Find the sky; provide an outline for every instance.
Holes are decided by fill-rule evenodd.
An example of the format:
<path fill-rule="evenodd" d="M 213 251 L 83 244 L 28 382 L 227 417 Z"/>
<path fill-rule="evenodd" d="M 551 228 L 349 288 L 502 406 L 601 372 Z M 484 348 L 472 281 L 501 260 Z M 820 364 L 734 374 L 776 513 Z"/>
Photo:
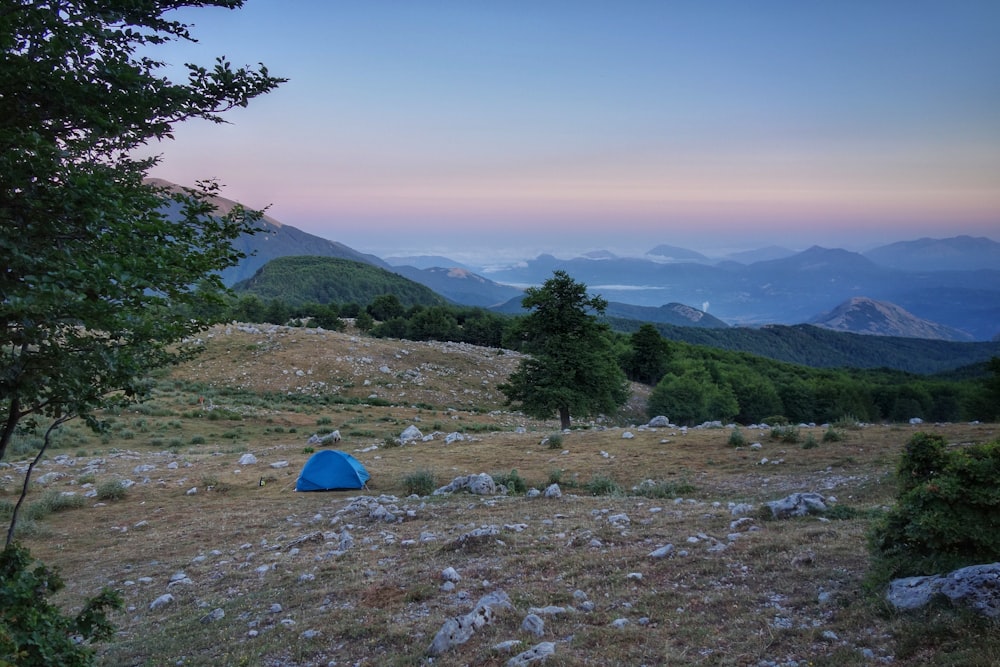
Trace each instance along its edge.
<path fill-rule="evenodd" d="M 178 72 L 185 61 L 209 66 L 221 54 L 238 66 L 262 63 L 288 83 L 228 115 L 226 126 L 191 120 L 175 127 L 175 139 L 148 147 L 162 159 L 151 175 L 187 185 L 198 179 L 218 178 L 225 196 L 268 211 L 278 221 L 379 256 L 443 254 L 455 259 L 532 257 L 544 251 L 563 257 L 599 248 L 634 257 L 662 243 L 714 254 L 773 245 L 802 250 L 813 245 L 861 250 L 900 240 L 968 234 L 1000 240 L 1000 3 L 995 0 L 796 0 L 249 0 L 237 11 L 201 7 L 173 15 L 192 25 L 197 44 L 175 43 L 152 52 Z"/>

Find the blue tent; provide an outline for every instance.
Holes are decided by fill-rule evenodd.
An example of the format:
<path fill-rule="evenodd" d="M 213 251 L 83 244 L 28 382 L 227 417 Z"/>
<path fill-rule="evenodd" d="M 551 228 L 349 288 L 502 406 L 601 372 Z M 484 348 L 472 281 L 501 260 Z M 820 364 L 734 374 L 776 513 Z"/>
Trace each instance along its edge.
<path fill-rule="evenodd" d="M 296 491 L 315 491 L 353 489 L 363 488 L 370 475 L 363 465 L 349 454 L 336 450 L 322 450 L 311 456 L 302 469 L 296 485 Z"/>

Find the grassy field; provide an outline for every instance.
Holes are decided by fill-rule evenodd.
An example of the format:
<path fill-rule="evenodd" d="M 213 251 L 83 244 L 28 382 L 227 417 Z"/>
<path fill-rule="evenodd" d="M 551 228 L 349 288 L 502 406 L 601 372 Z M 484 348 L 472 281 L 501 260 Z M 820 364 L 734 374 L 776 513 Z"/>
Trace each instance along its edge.
<path fill-rule="evenodd" d="M 642 394 L 622 418 L 561 434 L 561 442 L 545 442 L 559 424 L 533 421 L 504 408 L 497 386 L 517 364 L 518 356 L 463 345 L 373 340 L 342 333 L 236 326 L 211 331 L 198 358 L 159 377 L 152 401 L 107 417 L 109 431 L 94 435 L 77 423 L 64 428 L 47 460 L 38 468 L 20 538 L 38 558 L 58 567 L 69 584 L 58 600 L 69 610 L 106 585 L 123 591 L 127 608 L 115 615 L 118 636 L 98 649 L 100 665 L 499 665 L 542 640 L 556 643 L 547 665 L 1000 665 L 998 626 L 945 608 L 907 615 L 892 612 L 867 585 L 866 531 L 895 495 L 892 473 L 905 442 L 919 429 L 942 434 L 955 445 L 1000 438 L 996 424 L 802 427 L 775 439 L 767 429 L 742 429 L 745 446 L 733 447 L 731 429 L 642 428 Z M 307 437 L 335 429 L 373 477 L 364 492 L 296 493 L 293 485 L 310 452 Z M 425 650 L 446 619 L 468 612 L 483 595 L 496 589 L 508 593 L 514 606 L 449 653 L 430 659 Z M 563 497 L 426 495 L 460 475 L 480 472 L 540 490 L 558 481 Z M 834 517 L 766 520 L 761 504 L 801 490 L 836 498 Z M 0 503 L 14 501 L 32 441 L 17 442 L 12 468 L 0 470 Z M 399 447 L 393 440 L 411 423 L 433 438 Z M 526 615 L 541 608 L 545 624 L 541 638 L 520 628 Z M 736 504 L 750 504 L 749 521 L 734 527 Z M 58 502 L 64 491 L 86 497 L 87 491 L 102 493 L 83 502 Z M 451 590 L 440 574 L 451 566 L 462 577 Z M 496 529 L 487 539 L 466 537 L 482 526 Z M 649 554 L 669 543 L 674 550 L 664 559 Z M 150 603 L 168 592 L 173 600 L 153 610 Z M 521 640 L 517 649 L 495 648 L 506 640 Z M 446 445 L 450 432 L 465 438 Z M 249 452 L 257 463 L 238 463 Z"/>

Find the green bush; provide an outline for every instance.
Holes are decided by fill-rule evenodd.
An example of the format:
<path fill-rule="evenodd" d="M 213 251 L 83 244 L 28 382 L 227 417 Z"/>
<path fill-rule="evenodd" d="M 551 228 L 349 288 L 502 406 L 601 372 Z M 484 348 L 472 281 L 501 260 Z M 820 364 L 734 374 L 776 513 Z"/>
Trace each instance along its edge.
<path fill-rule="evenodd" d="M 520 476 L 515 468 L 508 473 L 502 473 L 492 474 L 491 476 L 495 484 L 506 486 L 509 492 L 513 494 L 523 494 L 527 492 L 527 483 Z"/>
<path fill-rule="evenodd" d="M 770 436 L 773 439 L 792 444 L 799 442 L 800 437 L 798 428 L 795 426 L 786 425 L 782 426 L 777 426 L 771 429 Z"/>
<path fill-rule="evenodd" d="M 608 477 L 603 475 L 599 475 L 594 477 L 586 484 L 585 488 L 591 495 L 598 496 L 604 495 L 611 496 L 618 496 L 623 494 L 622 487 Z"/>
<path fill-rule="evenodd" d="M 561 433 L 557 433 L 550 435 L 546 440 L 548 449 L 561 449 L 563 445 L 563 437 Z"/>
<path fill-rule="evenodd" d="M 886 581 L 894 577 L 942 573 L 972 564 L 989 563 L 1000 560 L 1000 460 L 1000 441 L 949 449 L 941 436 L 917 433 L 908 442 L 897 469 L 899 492 L 895 505 L 874 528 L 870 536 L 875 580 Z"/>
<path fill-rule="evenodd" d="M 738 428 L 734 428 L 729 435 L 728 444 L 733 447 L 741 447 L 746 446 L 746 439 L 742 431 Z"/>
<path fill-rule="evenodd" d="M 696 490 L 694 486 L 686 481 L 673 482 L 646 480 L 632 489 L 635 495 L 648 498 L 661 499 L 671 499 L 680 497 Z"/>
<path fill-rule="evenodd" d="M 86 667 L 93 665 L 94 653 L 89 643 L 112 638 L 114 630 L 107 617 L 107 611 L 122 607 L 122 597 L 116 592 L 106 589 L 97 596 L 86 601 L 81 611 L 74 617 L 64 616 L 60 610 L 49 602 L 48 598 L 61 590 L 64 585 L 57 572 L 32 559 L 28 550 L 14 544 L 0 552 L 0 665 L 17 665 L 21 667 L 48 667 L 55 664 L 64 667 Z"/>
<path fill-rule="evenodd" d="M 404 477 L 403 484 L 406 495 L 428 496 L 436 489 L 435 475 L 430 470 L 418 470 Z"/>
<path fill-rule="evenodd" d="M 822 436 L 822 442 L 826 443 L 831 442 L 839 442 L 845 440 L 845 434 L 841 431 L 836 429 L 832 426 L 829 426 Z"/>
<path fill-rule="evenodd" d="M 801 445 L 802 449 L 811 449 L 815 448 L 819 446 L 818 442 L 812 433 L 808 433 L 804 441 Z"/>
<path fill-rule="evenodd" d="M 51 514 L 65 510 L 83 508 L 87 503 L 86 499 L 82 496 L 74 494 L 66 494 L 56 491 L 48 491 L 40 498 L 28 504 L 24 509 L 22 516 L 29 520 L 40 520 Z"/>
<path fill-rule="evenodd" d="M 124 484 L 118 480 L 112 480 L 101 483 L 96 489 L 98 499 L 103 501 L 110 500 L 119 500 L 125 497 L 127 490 Z"/>

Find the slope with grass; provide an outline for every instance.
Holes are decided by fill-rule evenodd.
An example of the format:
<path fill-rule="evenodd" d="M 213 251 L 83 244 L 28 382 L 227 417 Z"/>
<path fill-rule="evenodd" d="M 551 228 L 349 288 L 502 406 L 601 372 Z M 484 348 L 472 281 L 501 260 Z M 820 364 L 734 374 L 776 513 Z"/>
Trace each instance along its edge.
<path fill-rule="evenodd" d="M 40 558 L 61 568 L 69 585 L 60 601 L 71 607 L 106 584 L 122 590 L 126 600 L 115 641 L 100 647 L 100 665 L 427 665 L 426 647 L 447 618 L 466 613 L 488 591 L 504 590 L 514 605 L 434 665 L 504 665 L 515 653 L 495 648 L 503 640 L 520 640 L 516 653 L 544 640 L 556 642 L 552 664 L 868 665 L 883 659 L 897 665 L 986 665 L 1000 662 L 1000 642 L 992 625 L 941 609 L 914 615 L 886 614 L 878 596 L 865 592 L 866 532 L 896 494 L 892 475 L 899 452 L 918 426 L 834 424 L 831 439 L 823 427 L 781 430 L 742 429 L 743 444 L 735 447 L 730 429 L 644 428 L 634 417 L 553 436 L 558 422 L 529 420 L 505 409 L 496 387 L 513 368 L 518 357 L 472 346 L 370 339 L 352 334 L 275 327 L 233 326 L 210 331 L 203 355 L 159 378 L 153 401 L 107 417 L 108 430 L 97 436 L 73 424 L 41 467 L 28 504 L 41 503 L 20 538 Z M 359 459 L 373 476 L 367 492 L 294 493 L 294 481 L 310 453 L 308 435 L 336 429 L 344 436 L 339 446 Z M 521 488 L 561 484 L 562 498 L 408 495 L 417 488 L 441 487 L 457 476 L 482 472 Z M 800 490 L 837 497 L 836 514 L 783 521 L 765 520 L 761 504 Z M 997 439 L 996 424 L 923 425 L 954 445 Z M 542 639 L 520 630 L 528 611 L 552 606 L 565 610 L 546 615 Z M 4 479 L 2 501 L 10 501 L 30 452 L 25 448 Z M 125 491 L 70 503 L 52 501 L 65 491 L 81 496 L 121 481 Z M 410 424 L 431 437 L 401 447 L 395 439 Z M 442 571 L 452 566 L 461 577 L 453 591 L 443 587 Z M 485 525 L 496 533 L 478 541 L 466 536 Z M 674 549 L 662 560 L 649 555 L 669 543 Z M 737 526 L 739 503 L 753 507 Z M 154 609 L 150 604 L 167 593 L 173 599 Z"/>

